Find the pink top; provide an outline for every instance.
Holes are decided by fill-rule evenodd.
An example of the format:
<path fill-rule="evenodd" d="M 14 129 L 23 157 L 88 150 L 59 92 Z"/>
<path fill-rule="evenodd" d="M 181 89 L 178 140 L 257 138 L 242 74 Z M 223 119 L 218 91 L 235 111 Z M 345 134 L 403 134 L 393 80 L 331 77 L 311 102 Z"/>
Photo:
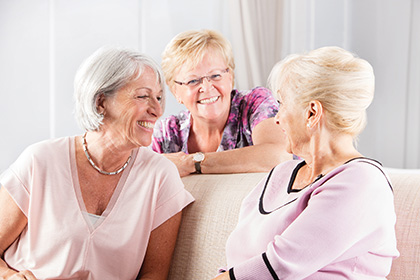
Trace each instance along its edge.
<path fill-rule="evenodd" d="M 13 165 L 1 175 L 1 183 L 9 192 L 28 219 L 28 224 L 19 237 L 6 251 L 4 257 L 8 265 L 17 270 L 27 269 L 33 272 L 38 279 L 135 279 L 142 265 L 151 231 L 180 211 L 187 205 L 193 201 L 193 197 L 185 190 L 175 165 L 164 157 L 144 148 L 140 148 L 134 151 L 131 162 L 124 171 L 107 208 L 94 226 L 82 212 L 86 210 L 81 194 L 76 167 L 74 137 L 67 137 L 38 143 L 27 148 Z"/>
<path fill-rule="evenodd" d="M 324 279 L 384 279 L 389 274 L 392 260 L 399 255 L 396 246 L 395 225 L 396 217 L 394 209 L 392 189 L 378 162 L 364 158 L 360 158 L 351 161 L 335 169 L 300 191 L 290 189 L 298 170 L 306 163 L 298 160 L 283 163 L 276 167 L 269 178 L 262 181 L 255 188 L 243 201 L 238 224 L 228 239 L 226 248 L 228 267 L 232 279 Z"/>

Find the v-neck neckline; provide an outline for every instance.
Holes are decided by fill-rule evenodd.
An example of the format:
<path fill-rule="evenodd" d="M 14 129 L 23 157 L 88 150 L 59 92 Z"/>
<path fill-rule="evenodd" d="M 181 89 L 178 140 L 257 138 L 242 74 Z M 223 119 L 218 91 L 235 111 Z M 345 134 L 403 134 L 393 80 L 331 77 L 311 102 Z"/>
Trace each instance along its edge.
<path fill-rule="evenodd" d="M 76 142 L 75 140 L 76 136 L 72 136 L 70 140 L 70 150 L 71 172 L 71 177 L 73 182 L 74 194 L 75 194 L 79 209 L 79 213 L 82 217 L 89 230 L 90 233 L 92 233 L 104 223 L 110 215 L 116 204 L 120 195 L 124 188 L 127 179 L 133 165 L 136 160 L 139 149 L 135 149 L 132 155 L 132 159 L 127 166 L 123 172 L 122 170 L 121 176 L 113 193 L 104 211 L 101 215 L 97 215 L 101 218 L 97 221 L 94 226 L 89 220 L 87 216 L 83 214 L 83 212 L 88 213 L 86 206 L 83 199 L 79 178 L 77 166 L 76 155 Z"/>

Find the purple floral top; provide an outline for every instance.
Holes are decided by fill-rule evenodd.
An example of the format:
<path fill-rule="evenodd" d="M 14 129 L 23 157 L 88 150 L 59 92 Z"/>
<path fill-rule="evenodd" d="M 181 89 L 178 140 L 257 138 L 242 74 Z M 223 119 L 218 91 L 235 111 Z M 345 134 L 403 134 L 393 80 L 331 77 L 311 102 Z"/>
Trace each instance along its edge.
<path fill-rule="evenodd" d="M 257 87 L 249 91 L 241 91 L 233 90 L 231 94 L 231 108 L 227 123 L 224 129 L 222 139 L 217 151 L 224 151 L 253 145 L 252 136 L 252 131 L 257 124 L 264 120 L 275 116 L 278 110 L 278 104 L 269 90 L 263 87 Z M 166 153 L 183 152 L 188 153 L 188 146 L 187 146 L 190 129 L 190 112 L 186 110 L 176 115 L 172 115 L 156 123 L 152 143 L 152 149 L 159 153 Z"/>

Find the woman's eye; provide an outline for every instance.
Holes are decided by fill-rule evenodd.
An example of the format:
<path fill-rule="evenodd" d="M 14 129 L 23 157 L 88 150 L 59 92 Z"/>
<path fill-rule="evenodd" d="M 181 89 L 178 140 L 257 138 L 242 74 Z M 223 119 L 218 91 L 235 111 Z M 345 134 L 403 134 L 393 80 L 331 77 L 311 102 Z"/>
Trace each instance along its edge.
<path fill-rule="evenodd" d="M 163 97 L 159 96 L 156 98 L 159 103 L 161 103 L 162 99 L 162 98 Z"/>
<path fill-rule="evenodd" d="M 136 96 L 136 98 L 141 99 L 147 99 L 150 97 L 146 95 L 142 95 L 140 96 Z"/>
<path fill-rule="evenodd" d="M 214 74 L 210 76 L 210 79 L 215 80 L 217 80 L 221 78 L 221 74 Z"/>
<path fill-rule="evenodd" d="M 187 85 L 196 85 L 200 83 L 200 80 L 198 79 L 192 79 L 194 80 L 189 80 L 191 81 L 187 82 Z"/>

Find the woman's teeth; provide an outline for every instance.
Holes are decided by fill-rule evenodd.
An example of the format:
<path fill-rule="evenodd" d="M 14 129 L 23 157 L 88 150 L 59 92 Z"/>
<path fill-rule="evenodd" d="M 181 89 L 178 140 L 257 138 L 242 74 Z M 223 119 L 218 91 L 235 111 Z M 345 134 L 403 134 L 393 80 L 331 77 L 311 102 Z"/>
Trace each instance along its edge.
<path fill-rule="evenodd" d="M 153 129 L 154 128 L 154 124 L 150 122 L 140 121 L 136 122 L 141 126 L 149 129 Z"/>
<path fill-rule="evenodd" d="M 215 96 L 217 97 L 213 97 L 211 98 L 205 99 L 198 101 L 200 104 L 207 104 L 216 102 L 218 100 L 219 96 Z"/>

